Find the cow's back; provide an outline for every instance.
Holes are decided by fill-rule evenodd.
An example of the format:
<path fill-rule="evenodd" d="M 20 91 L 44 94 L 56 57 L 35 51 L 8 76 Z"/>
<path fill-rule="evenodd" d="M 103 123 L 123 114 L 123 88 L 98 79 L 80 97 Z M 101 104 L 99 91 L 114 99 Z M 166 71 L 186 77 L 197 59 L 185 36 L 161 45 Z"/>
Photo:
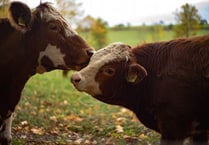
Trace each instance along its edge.
<path fill-rule="evenodd" d="M 205 35 L 207 36 L 196 37 L 188 39 L 178 39 L 166 42 L 162 42 L 147 44 L 134 48 L 133 52 L 136 54 L 136 58 L 138 63 L 143 65 L 148 70 L 149 74 L 150 75 L 159 76 L 157 77 L 164 76 L 171 76 L 178 79 L 188 80 L 189 79 L 202 79 L 202 76 L 205 80 L 209 79 L 209 35 Z"/>
<path fill-rule="evenodd" d="M 209 35 L 205 35 L 207 36 L 197 37 L 196 37 L 189 39 L 179 39 L 169 42 L 166 45 L 165 43 L 165 47 L 169 48 L 168 51 L 170 51 L 168 57 L 168 62 L 166 67 L 169 69 L 168 72 L 171 73 L 171 72 L 176 70 L 181 71 L 185 71 L 185 75 L 195 74 L 200 76 L 201 75 L 206 77 L 205 74 L 209 73 L 208 71 L 209 69 Z M 178 72 L 178 74 L 181 74 L 181 72 Z"/>
<path fill-rule="evenodd" d="M 140 65 L 144 66 L 147 71 L 148 75 L 143 81 L 143 82 L 139 84 L 139 88 L 143 88 L 139 94 L 141 95 L 137 96 L 142 100 L 140 105 L 145 104 L 151 108 L 147 111 L 141 108 L 142 111 L 138 114 L 140 120 L 147 123 L 150 121 L 145 118 L 140 116 L 149 114 L 150 109 L 151 110 L 156 113 L 159 112 L 164 115 L 168 115 L 172 114 L 172 117 L 176 119 L 176 120 L 181 119 L 185 121 L 191 120 L 191 126 L 195 121 L 200 124 L 199 128 L 209 128 L 208 121 L 209 121 L 209 117 L 206 117 L 206 114 L 209 114 L 209 75 L 207 75 L 209 71 L 209 35 L 205 36 L 186 39 L 178 39 L 166 42 L 162 42 L 147 44 L 134 48 L 133 51 L 136 57 L 137 61 Z M 148 127 L 157 130 L 157 128 L 148 125 Z M 142 98 L 146 98 L 147 102 L 143 102 L 145 99 Z"/>

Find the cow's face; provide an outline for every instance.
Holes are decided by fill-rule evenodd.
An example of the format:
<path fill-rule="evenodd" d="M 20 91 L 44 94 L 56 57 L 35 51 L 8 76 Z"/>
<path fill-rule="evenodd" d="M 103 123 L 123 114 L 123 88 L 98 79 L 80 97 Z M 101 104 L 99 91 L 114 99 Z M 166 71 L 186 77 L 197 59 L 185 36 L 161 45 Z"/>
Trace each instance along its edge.
<path fill-rule="evenodd" d="M 79 70 L 83 67 L 87 65 L 93 52 L 91 47 L 76 33 L 58 11 L 57 11 L 48 3 L 44 3 L 40 5 L 35 9 L 33 13 L 31 13 L 29 8 L 26 5 L 19 2 L 13 2 L 10 7 L 10 18 L 12 25 L 26 35 L 34 35 L 29 38 L 34 38 L 34 40 L 32 39 L 31 45 L 36 45 L 38 50 L 38 54 L 37 63 L 38 61 L 37 72 L 40 73 L 55 69 L 70 69 Z"/>
<path fill-rule="evenodd" d="M 77 72 L 73 74 L 71 80 L 75 87 L 80 91 L 84 91 L 98 99 L 103 101 L 107 103 L 117 104 L 118 99 L 116 95 L 125 85 L 130 84 L 136 84 L 142 80 L 147 74 L 147 73 L 143 66 L 137 64 L 131 60 L 132 55 L 131 57 L 130 52 L 131 51 L 130 46 L 120 43 L 114 43 L 96 52 L 93 55 L 88 66 Z"/>

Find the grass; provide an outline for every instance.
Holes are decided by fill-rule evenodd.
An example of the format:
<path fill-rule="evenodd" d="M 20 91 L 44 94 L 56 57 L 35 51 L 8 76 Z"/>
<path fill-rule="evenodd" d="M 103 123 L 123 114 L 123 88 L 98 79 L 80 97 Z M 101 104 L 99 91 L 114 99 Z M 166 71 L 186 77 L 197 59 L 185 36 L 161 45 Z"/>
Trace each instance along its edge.
<path fill-rule="evenodd" d="M 163 36 L 156 36 L 152 31 L 142 30 L 144 29 L 137 30 L 131 29 L 129 30 L 113 31 L 109 31 L 108 35 L 109 41 L 109 43 L 114 42 L 120 41 L 126 43 L 127 43 L 133 46 L 143 43 L 147 42 L 160 41 L 164 40 L 168 40 L 172 39 L 173 32 L 171 31 L 166 31 L 161 35 Z"/>
<path fill-rule="evenodd" d="M 174 34 L 173 30 L 162 30 L 160 29 L 158 30 L 153 29 L 155 30 L 144 28 L 145 29 L 141 28 L 136 29 L 130 28 L 131 29 L 116 30 L 112 30 L 108 31 L 108 43 L 117 42 L 119 41 L 122 42 L 129 44 L 133 46 L 135 46 L 139 44 L 151 42 L 161 41 L 165 41 L 169 40 L 174 39 Z M 209 30 L 208 29 L 206 30 L 202 30 L 198 31 L 197 35 L 204 35 L 209 34 Z M 157 30 L 159 33 L 156 33 Z"/>

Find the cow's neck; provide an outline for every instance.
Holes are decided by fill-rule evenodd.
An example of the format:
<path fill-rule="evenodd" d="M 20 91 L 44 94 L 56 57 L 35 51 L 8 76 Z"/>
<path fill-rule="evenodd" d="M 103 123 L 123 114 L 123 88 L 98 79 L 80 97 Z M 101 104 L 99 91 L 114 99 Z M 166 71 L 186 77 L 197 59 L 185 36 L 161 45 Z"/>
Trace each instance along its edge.
<path fill-rule="evenodd" d="M 155 109 L 154 108 L 154 103 L 151 101 L 153 97 L 151 93 L 153 88 L 152 81 L 153 77 L 156 72 L 157 71 L 153 69 L 153 65 L 155 65 L 155 62 L 153 62 L 153 58 L 155 57 L 155 53 L 156 49 L 151 46 L 152 45 L 148 46 L 145 45 L 140 48 L 136 48 L 132 51 L 134 54 L 138 63 L 143 66 L 147 70 L 148 74 L 148 76 L 143 79 L 139 84 L 135 85 L 126 84 L 124 87 L 123 92 L 119 92 L 119 94 L 118 94 L 122 100 L 123 104 L 120 104 L 123 106 L 133 111 L 142 123 L 150 128 L 154 129 L 154 130 L 158 131 L 157 125 L 152 123 L 155 118 L 154 113 Z"/>
<path fill-rule="evenodd" d="M 125 83 L 125 84 L 121 89 L 117 91 L 119 93 L 115 96 L 119 96 L 117 97 L 120 98 L 121 102 L 120 106 L 121 105 L 133 111 L 137 111 L 139 109 L 138 107 L 142 105 L 140 104 L 144 102 L 146 98 L 145 99 L 145 95 L 147 95 L 145 91 L 144 92 L 146 85 L 146 81 L 143 81 L 137 85 L 133 85 L 128 83 Z"/>
<path fill-rule="evenodd" d="M 140 83 L 137 85 L 125 85 L 124 87 L 120 92 L 119 90 L 117 95 L 120 100 L 121 103 L 117 105 L 120 105 L 134 112 L 140 121 L 146 126 L 156 131 L 160 131 L 159 130 L 157 126 L 154 114 L 155 112 L 153 111 L 156 111 L 154 107 L 154 103 L 152 101 L 152 94 L 149 93 L 150 86 L 148 85 L 149 81 L 145 79 L 145 80 Z"/>
<path fill-rule="evenodd" d="M 34 31 L 29 32 L 26 34 L 25 35 L 24 42 L 25 40 L 25 48 L 27 48 L 27 50 L 25 50 L 26 54 L 26 59 L 31 60 L 28 63 L 28 70 L 30 70 L 29 74 L 34 75 L 36 72 L 36 68 L 38 65 L 38 59 L 40 51 L 44 50 L 45 47 L 46 49 L 46 45 L 42 44 L 44 43 L 43 40 L 45 40 L 41 38 L 40 33 L 35 29 L 31 29 Z"/>

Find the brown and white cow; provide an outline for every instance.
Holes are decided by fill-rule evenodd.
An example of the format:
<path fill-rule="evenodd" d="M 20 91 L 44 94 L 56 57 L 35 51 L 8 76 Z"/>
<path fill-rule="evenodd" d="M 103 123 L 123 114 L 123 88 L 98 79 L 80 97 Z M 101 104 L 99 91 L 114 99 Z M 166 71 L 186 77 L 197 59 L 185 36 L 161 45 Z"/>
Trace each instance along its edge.
<path fill-rule="evenodd" d="M 11 131 L 12 115 L 18 102 L 20 99 L 21 92 L 27 80 L 36 73 L 41 73 L 57 69 L 71 69 L 78 70 L 85 66 L 89 61 L 92 54 L 92 50 L 88 44 L 74 31 L 63 17 L 48 3 L 40 4 L 32 13 L 28 6 L 19 2 L 14 2 L 10 4 L 9 13 L 9 18 L 4 18 L 0 19 L 0 143 L 5 145 L 10 144 L 11 138 Z"/>
<path fill-rule="evenodd" d="M 190 138 L 190 143 L 193 144 L 204 145 L 208 144 L 209 130 L 209 35 L 207 36 L 198 37 L 187 39 L 179 39 L 166 42 L 153 43 L 140 45 L 133 48 L 125 44 L 119 43 L 112 44 L 94 53 L 87 67 L 73 74 L 71 80 L 75 87 L 80 91 L 84 91 L 91 95 L 97 99 L 110 104 L 123 106 L 133 111 L 144 125 L 160 133 L 161 135 L 161 145 L 166 145 L 175 144 L 182 145 L 186 138 Z"/>

